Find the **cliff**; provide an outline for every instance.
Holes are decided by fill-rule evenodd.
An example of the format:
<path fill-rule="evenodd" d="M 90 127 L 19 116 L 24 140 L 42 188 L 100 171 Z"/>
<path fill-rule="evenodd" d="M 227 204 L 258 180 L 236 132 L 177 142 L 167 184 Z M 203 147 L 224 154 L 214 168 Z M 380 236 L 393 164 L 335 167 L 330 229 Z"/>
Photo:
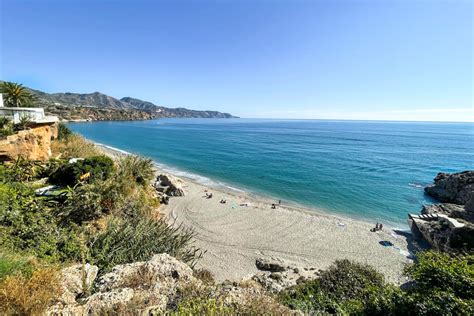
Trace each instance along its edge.
<path fill-rule="evenodd" d="M 410 215 L 410 221 L 412 225 L 412 230 L 419 234 L 436 249 L 449 252 L 466 251 L 470 251 L 474 249 L 474 171 L 465 171 L 463 172 L 450 174 L 444 173 L 439 173 L 434 180 L 434 184 L 425 188 L 425 193 L 443 203 L 423 206 L 420 216 L 414 215 Z"/>
<path fill-rule="evenodd" d="M 14 160 L 20 156 L 32 160 L 45 160 L 51 157 L 51 141 L 57 138 L 58 128 L 56 123 L 54 124 L 38 124 L 29 129 L 20 131 L 13 135 L 7 136 L 6 139 L 0 139 L 0 161 Z"/>

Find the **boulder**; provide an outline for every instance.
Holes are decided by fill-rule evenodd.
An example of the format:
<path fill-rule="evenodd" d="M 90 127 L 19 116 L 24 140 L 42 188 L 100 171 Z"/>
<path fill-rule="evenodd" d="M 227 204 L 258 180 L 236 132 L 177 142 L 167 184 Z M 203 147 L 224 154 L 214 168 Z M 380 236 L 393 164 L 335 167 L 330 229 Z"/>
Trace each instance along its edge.
<path fill-rule="evenodd" d="M 434 179 L 434 184 L 425 188 L 425 192 L 441 202 L 447 203 L 460 204 L 465 205 L 474 195 L 474 171 L 466 171 L 458 173 L 439 173 Z"/>
<path fill-rule="evenodd" d="M 178 179 L 168 174 L 160 174 L 156 179 L 156 180 L 154 184 L 155 189 L 159 192 L 165 194 L 169 196 L 184 196 L 185 194 L 182 184 L 181 180 Z"/>
<path fill-rule="evenodd" d="M 283 259 L 270 257 L 270 258 L 267 257 L 263 258 L 257 258 L 256 261 L 256 266 L 258 269 L 263 271 L 278 272 L 286 271 L 288 269 L 288 265 L 282 260 Z"/>
<path fill-rule="evenodd" d="M 175 289 L 178 284 L 197 281 L 193 275 L 192 269 L 184 263 L 166 254 L 156 254 L 149 261 L 143 262 L 137 262 L 115 266 L 112 271 L 102 276 L 98 281 L 96 285 L 97 289 L 101 292 L 109 291 L 114 289 L 126 287 L 136 288 L 158 289 L 161 291 L 171 291 Z"/>

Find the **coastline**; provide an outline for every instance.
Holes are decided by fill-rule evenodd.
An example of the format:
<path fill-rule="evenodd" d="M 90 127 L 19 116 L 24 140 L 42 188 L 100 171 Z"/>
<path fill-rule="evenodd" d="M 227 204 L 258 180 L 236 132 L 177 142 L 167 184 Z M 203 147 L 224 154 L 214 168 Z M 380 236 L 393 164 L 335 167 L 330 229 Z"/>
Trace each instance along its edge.
<path fill-rule="evenodd" d="M 285 204 L 272 209 L 271 204 L 276 202 L 272 198 L 258 196 L 239 189 L 234 190 L 206 185 L 182 175 L 165 170 L 156 163 L 157 173 L 167 173 L 179 178 L 187 196 L 171 198 L 169 205 L 163 205 L 160 210 L 171 224 L 188 226 L 196 231 L 196 246 L 206 251 L 197 267 L 207 269 L 213 273 L 216 279 L 222 281 L 226 279 L 236 281 L 249 278 L 258 271 L 255 266 L 255 259 L 259 257 L 276 257 L 298 266 L 325 269 L 336 260 L 348 259 L 372 265 L 386 276 L 390 282 L 403 283 L 402 271 L 405 264 L 411 262 L 409 248 L 409 236 L 387 227 L 381 232 L 369 232 L 374 225 L 365 221 L 328 213 L 320 210 Z M 131 153 L 109 146 L 94 142 L 105 154 L 117 157 Z M 213 192 L 213 199 L 205 199 L 205 192 Z M 383 246 L 381 242 L 389 242 L 392 246 Z M 222 199 L 226 200 L 225 204 L 218 203 Z"/>

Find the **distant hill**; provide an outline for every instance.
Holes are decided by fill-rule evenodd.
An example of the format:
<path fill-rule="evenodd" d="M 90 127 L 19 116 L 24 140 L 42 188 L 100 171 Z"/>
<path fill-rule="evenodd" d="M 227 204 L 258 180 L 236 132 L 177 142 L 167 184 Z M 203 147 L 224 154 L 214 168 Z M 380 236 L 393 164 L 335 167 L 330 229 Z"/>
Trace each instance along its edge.
<path fill-rule="evenodd" d="M 38 106 L 44 107 L 46 112 L 52 115 L 56 115 L 65 120 L 136 120 L 174 117 L 175 118 L 234 118 L 231 114 L 214 111 L 200 111 L 183 108 L 170 108 L 156 105 L 150 102 L 130 97 L 125 97 L 120 100 L 110 96 L 97 92 L 85 94 L 75 93 L 47 93 L 29 88 L 29 89 L 36 97 Z"/>

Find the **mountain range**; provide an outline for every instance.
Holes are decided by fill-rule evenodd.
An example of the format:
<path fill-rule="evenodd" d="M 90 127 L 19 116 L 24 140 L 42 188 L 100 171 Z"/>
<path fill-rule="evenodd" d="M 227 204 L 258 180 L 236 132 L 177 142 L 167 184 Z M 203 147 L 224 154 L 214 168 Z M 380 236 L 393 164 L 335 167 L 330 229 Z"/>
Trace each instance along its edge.
<path fill-rule="evenodd" d="M 65 93 L 49 93 L 29 88 L 30 92 L 35 96 L 35 104 L 45 108 L 45 112 L 50 115 L 55 115 L 64 120 L 137 120 L 146 119 L 169 118 L 234 118 L 232 114 L 206 110 L 202 111 L 183 108 L 170 108 L 156 105 L 151 102 L 141 100 L 136 98 L 126 97 L 119 99 L 97 92 L 84 94 L 67 92 Z"/>

